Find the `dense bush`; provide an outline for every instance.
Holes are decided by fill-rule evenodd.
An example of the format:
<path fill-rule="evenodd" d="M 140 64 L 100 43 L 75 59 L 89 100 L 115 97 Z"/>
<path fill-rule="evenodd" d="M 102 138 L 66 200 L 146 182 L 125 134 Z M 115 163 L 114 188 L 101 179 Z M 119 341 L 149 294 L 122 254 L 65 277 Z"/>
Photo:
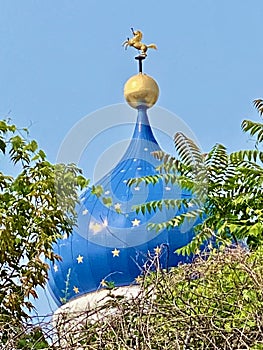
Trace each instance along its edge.
<path fill-rule="evenodd" d="M 149 272 L 142 277 L 138 294 L 135 298 L 130 299 L 116 296 L 109 290 L 107 300 L 103 305 L 82 315 L 70 314 L 63 315 L 57 330 L 53 329 L 53 345 L 48 349 L 92 349 L 118 350 L 130 349 L 145 350 L 162 349 L 177 350 L 186 349 L 190 350 L 215 349 L 263 349 L 263 248 L 250 253 L 242 248 L 236 247 L 214 252 L 208 256 L 198 256 L 192 264 L 181 265 L 169 271 L 158 270 L 154 273 Z M 159 256 L 157 255 L 152 259 L 157 268 Z"/>

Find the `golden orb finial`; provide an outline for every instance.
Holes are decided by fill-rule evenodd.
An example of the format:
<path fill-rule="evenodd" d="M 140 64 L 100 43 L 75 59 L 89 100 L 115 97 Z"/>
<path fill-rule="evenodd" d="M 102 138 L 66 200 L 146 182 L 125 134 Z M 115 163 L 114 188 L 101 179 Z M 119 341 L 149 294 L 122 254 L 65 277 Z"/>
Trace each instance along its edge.
<path fill-rule="evenodd" d="M 156 102 L 158 98 L 159 94 L 159 89 L 158 85 L 155 80 L 151 77 L 145 74 L 140 73 L 135 75 L 128 79 L 124 86 L 124 95 L 127 102 L 131 107 L 136 108 L 143 106 L 147 108 L 151 108 Z"/>
<path fill-rule="evenodd" d="M 158 85 L 155 80 L 151 77 L 147 75 L 142 73 L 142 62 L 147 56 L 146 52 L 148 48 L 152 48 L 157 49 L 156 45 L 154 44 L 147 45 L 142 43 L 141 40 L 143 35 L 141 31 L 137 30 L 135 31 L 131 28 L 133 35 L 132 39 L 127 38 L 127 40 L 122 45 L 126 47 L 131 46 L 140 51 L 140 55 L 134 58 L 139 61 L 139 74 L 133 76 L 125 83 L 124 90 L 124 95 L 127 102 L 130 106 L 134 108 L 138 108 L 143 106 L 146 108 L 151 108 L 156 102 L 158 98 L 159 94 L 159 89 Z"/>

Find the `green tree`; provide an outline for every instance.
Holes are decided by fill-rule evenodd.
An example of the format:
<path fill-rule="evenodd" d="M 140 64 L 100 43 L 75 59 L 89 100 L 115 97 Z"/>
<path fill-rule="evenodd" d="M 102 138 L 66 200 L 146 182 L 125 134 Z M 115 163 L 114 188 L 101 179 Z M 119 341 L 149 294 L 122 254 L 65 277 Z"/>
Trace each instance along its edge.
<path fill-rule="evenodd" d="M 261 123 L 249 120 L 244 120 L 241 126 L 244 132 L 249 132 L 251 136 L 256 136 L 256 148 L 258 148 L 258 146 L 263 140 L 263 124 Z M 263 100 L 261 99 L 257 99 L 255 100 L 254 101 L 254 105 L 256 108 L 258 112 L 261 117 L 263 116 Z"/>
<path fill-rule="evenodd" d="M 189 199 L 165 200 L 150 202 L 136 208 L 137 211 L 148 211 L 163 210 L 163 208 L 177 208 L 184 209 L 184 213 L 176 215 L 170 220 L 155 224 L 149 224 L 150 228 L 160 231 L 165 228 L 171 229 L 176 226 L 180 226 L 185 220 L 192 220 L 201 219 L 201 223 L 195 227 L 196 233 L 195 237 L 187 246 L 180 248 L 178 252 L 185 254 L 198 251 L 203 242 L 213 237 L 219 242 L 228 243 L 242 239 L 246 239 L 251 248 L 263 243 L 263 170 L 262 166 L 263 158 L 263 152 L 258 149 L 258 145 L 263 139 L 263 124 L 245 120 L 242 124 L 243 130 L 256 137 L 256 149 L 244 150 L 228 154 L 224 145 L 216 144 L 209 153 L 203 154 L 198 146 L 190 139 L 181 133 L 177 133 L 174 138 L 175 148 L 179 157 L 175 158 L 161 151 L 155 153 L 155 157 L 163 162 L 159 168 L 160 174 L 137 179 L 130 180 L 129 184 L 144 182 L 153 184 L 161 180 L 167 183 L 176 184 L 192 192 L 193 196 Z M 255 105 L 262 116 L 263 110 L 263 100 L 255 100 Z"/>
<path fill-rule="evenodd" d="M 0 171 L 0 302 L 0 335 L 3 341 L 9 335 L 10 325 L 27 319 L 33 307 L 30 297 L 37 298 L 36 286 L 44 287 L 48 277 L 48 266 L 46 258 L 53 262 L 61 257 L 54 254 L 52 248 L 57 239 L 64 234 L 70 234 L 76 219 L 75 207 L 78 197 L 78 191 L 87 185 L 88 181 L 81 175 L 81 171 L 75 165 L 53 164 L 47 161 L 45 153 L 38 149 L 37 142 L 28 140 L 27 129 L 18 130 L 16 126 L 5 120 L 0 120 L 0 159 L 5 159 L 15 165 L 18 174 L 15 178 Z"/>

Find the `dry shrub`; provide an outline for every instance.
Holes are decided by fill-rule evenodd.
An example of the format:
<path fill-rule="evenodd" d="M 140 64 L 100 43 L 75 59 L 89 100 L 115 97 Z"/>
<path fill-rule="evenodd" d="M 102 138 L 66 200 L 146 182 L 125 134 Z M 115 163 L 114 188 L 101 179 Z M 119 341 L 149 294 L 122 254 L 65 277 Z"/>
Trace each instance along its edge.
<path fill-rule="evenodd" d="M 240 248 L 236 248 L 213 253 L 208 256 L 200 256 L 191 264 L 181 265 L 168 271 L 158 269 L 158 255 L 153 261 L 157 268 L 157 272 L 146 271 L 141 281 L 141 289 L 137 296 L 133 298 L 118 297 L 109 290 L 106 302 L 97 309 L 83 313 L 82 317 L 69 314 L 53 329 L 52 344 L 48 349 L 76 349 L 80 350 L 93 349 L 118 350 L 131 349 L 135 350 L 162 349 L 180 350 L 213 349 L 263 349 L 263 248 L 250 253 Z M 41 327 L 44 334 L 45 329 Z"/>

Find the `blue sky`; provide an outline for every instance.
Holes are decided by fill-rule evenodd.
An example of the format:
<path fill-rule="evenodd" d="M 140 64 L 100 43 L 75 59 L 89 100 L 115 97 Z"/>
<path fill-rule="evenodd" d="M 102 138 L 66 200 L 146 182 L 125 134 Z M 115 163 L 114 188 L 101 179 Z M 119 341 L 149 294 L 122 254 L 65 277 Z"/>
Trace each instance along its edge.
<path fill-rule="evenodd" d="M 31 137 L 37 139 L 51 161 L 55 161 L 58 149 L 69 130 L 83 117 L 103 107 L 123 102 L 123 86 L 126 80 L 137 71 L 136 63 L 132 60 L 136 53 L 131 47 L 126 52 L 120 44 L 130 35 L 130 27 L 143 30 L 145 43 L 155 42 L 159 51 L 151 51 L 145 63 L 144 71 L 154 77 L 158 83 L 161 91 L 158 106 L 166 108 L 176 114 L 188 124 L 195 134 L 204 151 L 208 151 L 216 142 L 223 143 L 231 151 L 243 148 L 252 147 L 253 143 L 240 130 L 241 121 L 245 118 L 258 120 L 258 116 L 252 105 L 253 98 L 263 97 L 262 89 L 263 57 L 262 32 L 263 0 L 240 1 L 234 0 L 188 0 L 182 1 L 172 0 L 156 2 L 150 1 L 132 1 L 44 0 L 1 0 L 0 6 L 0 117 L 9 115 L 18 126 L 30 126 Z"/>

